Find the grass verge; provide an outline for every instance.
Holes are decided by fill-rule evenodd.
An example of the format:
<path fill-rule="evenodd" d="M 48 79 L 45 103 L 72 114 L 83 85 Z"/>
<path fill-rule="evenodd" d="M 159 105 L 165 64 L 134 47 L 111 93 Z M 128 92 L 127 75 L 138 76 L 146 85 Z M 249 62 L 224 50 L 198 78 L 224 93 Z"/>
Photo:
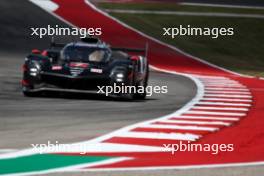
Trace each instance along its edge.
<path fill-rule="evenodd" d="M 264 14 L 264 9 L 254 9 L 234 8 L 212 7 L 201 6 L 185 5 L 179 5 L 176 3 L 171 3 L 165 2 L 167 3 L 161 2 L 158 2 L 154 3 L 100 3 L 98 4 L 100 8 L 107 9 L 115 9 L 134 10 L 144 10 L 163 11 L 179 11 L 198 12 L 210 12 L 229 13 L 234 13 L 253 14 Z"/>
<path fill-rule="evenodd" d="M 201 58 L 222 67 L 238 72 L 251 75 L 260 76 L 264 76 L 264 21 L 263 19 L 241 18 L 211 17 L 185 16 L 167 15 L 141 14 L 130 14 L 110 13 L 115 17 L 135 28 L 147 34 L 165 42 L 175 46 L 193 55 Z M 188 24 L 194 27 L 207 27 L 211 28 L 218 27 L 230 27 L 234 28 L 235 33 L 234 36 L 221 36 L 217 39 L 213 39 L 208 36 L 178 36 L 174 39 L 172 39 L 167 36 L 163 36 L 163 27 L 177 27 L 180 25 L 187 26 Z M 150 5 L 134 4 L 116 4 L 101 5 L 101 7 L 112 8 L 116 8 L 120 9 L 120 6 L 125 7 L 127 9 L 143 9 L 149 8 L 157 10 L 164 10 L 162 9 L 171 10 L 164 8 L 168 6 L 173 7 L 169 4 L 163 3 L 162 7 L 159 3 L 151 3 Z M 207 8 L 208 12 L 214 10 L 209 7 L 202 7 Z"/>

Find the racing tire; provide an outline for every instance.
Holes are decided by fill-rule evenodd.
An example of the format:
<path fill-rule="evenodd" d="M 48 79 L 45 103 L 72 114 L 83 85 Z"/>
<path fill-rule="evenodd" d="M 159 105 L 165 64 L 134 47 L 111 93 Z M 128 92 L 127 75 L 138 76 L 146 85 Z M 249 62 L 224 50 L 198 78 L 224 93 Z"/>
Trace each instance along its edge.
<path fill-rule="evenodd" d="M 32 89 L 25 86 L 22 87 L 22 92 L 25 97 L 36 97 L 40 95 L 39 92 L 33 92 L 29 91 L 32 90 Z"/>
<path fill-rule="evenodd" d="M 39 94 L 35 92 L 23 91 L 23 95 L 26 97 L 35 97 L 39 96 Z"/>

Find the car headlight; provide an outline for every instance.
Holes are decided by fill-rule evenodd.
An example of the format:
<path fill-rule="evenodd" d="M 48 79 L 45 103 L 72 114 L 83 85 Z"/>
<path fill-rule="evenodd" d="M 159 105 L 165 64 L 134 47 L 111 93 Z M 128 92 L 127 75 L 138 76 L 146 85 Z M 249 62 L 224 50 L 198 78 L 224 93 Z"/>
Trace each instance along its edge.
<path fill-rule="evenodd" d="M 29 74 L 32 76 L 37 76 L 40 72 L 41 67 L 40 66 L 38 63 L 34 63 L 34 66 L 29 69 L 30 74 L 29 72 Z"/>
<path fill-rule="evenodd" d="M 121 73 L 119 73 L 115 76 L 118 78 L 124 78 L 124 75 Z"/>

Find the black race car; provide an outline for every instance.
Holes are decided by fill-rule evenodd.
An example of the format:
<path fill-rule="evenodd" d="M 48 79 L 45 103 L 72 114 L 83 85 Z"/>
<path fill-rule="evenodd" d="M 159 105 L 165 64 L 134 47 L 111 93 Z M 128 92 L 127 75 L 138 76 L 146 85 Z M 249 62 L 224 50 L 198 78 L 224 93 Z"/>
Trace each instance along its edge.
<path fill-rule="evenodd" d="M 64 44 L 51 42 L 51 48 L 41 51 L 34 49 L 25 59 L 23 69 L 22 90 L 25 96 L 35 96 L 44 91 L 49 91 L 84 92 L 105 92 L 97 90 L 111 86 L 132 86 L 136 89 L 146 87 L 148 83 L 149 68 L 147 59 L 146 57 L 147 49 L 117 48 L 111 47 L 97 38 L 85 38 L 80 41 Z M 123 92 L 119 93 L 113 92 L 110 95 L 124 97 L 131 99 L 144 99 L 146 95 L 146 91 L 135 91 L 133 92 Z M 138 52 L 145 52 L 145 56 L 137 55 L 132 55 Z"/>

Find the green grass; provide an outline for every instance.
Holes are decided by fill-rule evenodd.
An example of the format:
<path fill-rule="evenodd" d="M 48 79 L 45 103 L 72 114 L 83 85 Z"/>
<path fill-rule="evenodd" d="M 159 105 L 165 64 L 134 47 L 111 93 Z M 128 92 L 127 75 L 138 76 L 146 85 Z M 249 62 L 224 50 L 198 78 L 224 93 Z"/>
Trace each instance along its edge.
<path fill-rule="evenodd" d="M 146 10 L 165 11 L 179 11 L 198 12 L 213 12 L 230 13 L 234 13 L 253 14 L 264 14 L 264 9 L 246 9 L 232 8 L 212 7 L 197 6 L 183 5 L 179 5 L 176 3 L 140 3 L 140 5 L 137 3 L 99 3 L 99 7 L 106 9 L 116 9 L 135 10 Z"/>
<path fill-rule="evenodd" d="M 175 46 L 193 55 L 201 58 L 215 64 L 240 73 L 260 76 L 264 76 L 264 20 L 260 19 L 244 18 L 202 17 L 186 16 L 142 14 L 128 14 L 110 13 L 115 17 L 153 37 Z M 216 27 L 233 27 L 235 32 L 234 36 L 221 36 L 217 39 L 213 39 L 208 36 L 178 36 L 174 39 L 172 39 L 167 36 L 163 36 L 163 27 L 177 27 L 180 25 L 186 26 L 189 24 L 193 27 L 207 27 L 211 28 Z M 154 8 L 163 9 L 165 5 L 163 6 Z M 143 8 L 140 4 L 137 8 Z M 111 7 L 116 8 L 117 4 Z M 154 6 L 154 4 L 150 5 Z"/>

